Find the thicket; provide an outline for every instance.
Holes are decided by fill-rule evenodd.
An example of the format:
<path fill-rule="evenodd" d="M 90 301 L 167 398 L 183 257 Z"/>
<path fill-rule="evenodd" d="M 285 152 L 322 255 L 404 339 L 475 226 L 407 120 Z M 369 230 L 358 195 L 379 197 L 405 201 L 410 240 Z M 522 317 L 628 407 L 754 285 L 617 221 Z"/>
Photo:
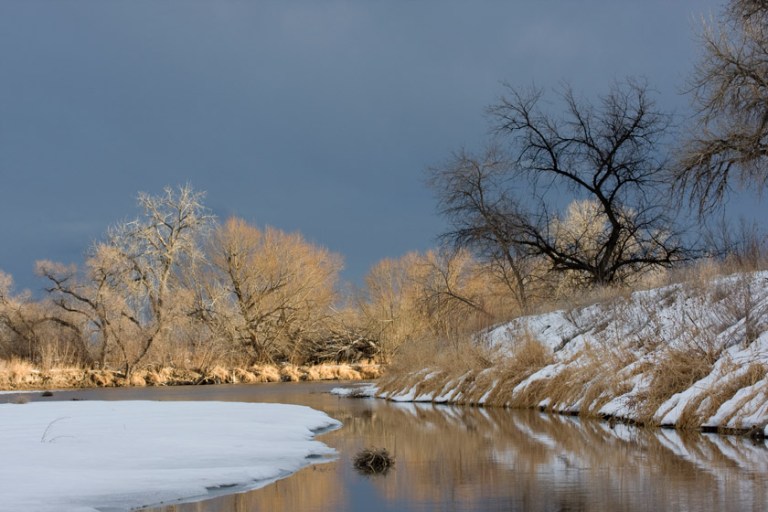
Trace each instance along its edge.
<path fill-rule="evenodd" d="M 353 352 L 334 351 L 340 340 L 354 337 L 335 308 L 339 304 L 338 275 L 342 266 L 341 257 L 309 242 L 297 233 L 286 233 L 273 228 L 259 229 L 235 217 L 219 225 L 202 203 L 203 195 L 187 185 L 176 190 L 169 188 L 160 195 L 139 194 L 140 215 L 137 219 L 114 226 L 89 252 L 84 268 L 47 261 L 37 262 L 37 272 L 47 282 L 46 295 L 37 301 L 28 292 L 14 293 L 10 275 L 0 273 L 0 358 L 28 360 L 42 367 L 68 366 L 120 369 L 128 376 L 138 367 L 208 368 L 219 364 L 230 367 L 267 363 L 303 364 L 327 360 L 352 360 L 373 356 L 373 348 L 363 345 Z"/>

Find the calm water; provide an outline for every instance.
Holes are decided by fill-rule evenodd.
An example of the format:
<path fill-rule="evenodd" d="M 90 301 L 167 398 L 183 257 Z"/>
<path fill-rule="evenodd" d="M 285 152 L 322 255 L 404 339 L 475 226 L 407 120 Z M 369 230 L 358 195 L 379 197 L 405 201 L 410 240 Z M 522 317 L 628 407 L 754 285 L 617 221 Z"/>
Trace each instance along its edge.
<path fill-rule="evenodd" d="M 339 460 L 311 467 L 265 488 L 197 503 L 169 505 L 144 512 L 317 511 L 524 511 L 768 511 L 768 450 L 764 443 L 739 438 L 708 435 L 681 436 L 671 431 L 636 429 L 533 412 L 407 404 L 400 405 L 378 400 L 338 398 L 325 392 L 339 384 L 301 383 L 285 384 L 92 390 L 57 392 L 53 398 L 30 397 L 34 400 L 68 399 L 133 400 L 210 400 L 296 403 L 322 410 L 345 423 L 343 428 L 319 438 L 339 452 Z M 386 476 L 370 477 L 359 475 L 352 466 L 353 455 L 365 447 L 385 447 L 396 456 L 396 468 Z"/>

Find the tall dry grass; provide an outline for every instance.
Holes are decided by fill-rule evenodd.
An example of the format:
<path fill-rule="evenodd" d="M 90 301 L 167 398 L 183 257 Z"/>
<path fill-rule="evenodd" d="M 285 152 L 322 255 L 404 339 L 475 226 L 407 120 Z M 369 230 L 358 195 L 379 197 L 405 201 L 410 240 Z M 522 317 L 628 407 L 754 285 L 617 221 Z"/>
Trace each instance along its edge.
<path fill-rule="evenodd" d="M 539 370 L 554 362 L 554 353 L 529 332 L 525 331 L 515 343 L 512 353 L 506 357 L 495 367 L 494 376 L 496 383 L 487 396 L 485 403 L 489 405 L 508 405 L 512 392 L 517 385 Z"/>
<path fill-rule="evenodd" d="M 653 419 L 660 406 L 675 394 L 686 390 L 711 372 L 716 360 L 714 355 L 691 349 L 691 347 L 671 348 L 662 351 L 640 369 L 649 379 L 650 385 L 633 398 L 632 404 L 640 422 L 648 424 L 653 423 Z"/>
<path fill-rule="evenodd" d="M 30 362 L 17 358 L 12 358 L 9 360 L 0 360 L 0 385 L 5 387 L 22 385 L 33 380 L 36 373 L 40 373 L 36 369 Z"/>
<path fill-rule="evenodd" d="M 216 384 L 245 384 L 271 382 L 285 382 L 331 380 L 348 380 L 375 379 L 381 375 L 381 367 L 377 364 L 324 364 L 309 366 L 281 365 L 256 365 L 244 367 L 234 367 L 214 366 L 203 369 L 190 369 L 160 366 L 136 370 L 126 377 L 124 373 L 113 370 L 94 370 L 71 367 L 40 370 L 24 360 L 0 360 L 0 389 L 53 389 L 103 387 L 193 385 Z"/>
<path fill-rule="evenodd" d="M 725 402 L 731 399 L 741 390 L 755 385 L 764 380 L 768 374 L 768 367 L 765 363 L 754 362 L 745 367 L 736 364 L 731 361 L 727 361 L 720 370 L 724 377 L 721 381 L 722 383 L 708 393 L 702 393 L 688 403 L 682 412 L 677 425 L 678 428 L 693 429 L 698 428 L 703 422 L 712 417 Z M 744 402 L 754 398 L 754 393 L 744 397 Z M 725 418 L 726 422 L 731 418 Z"/>

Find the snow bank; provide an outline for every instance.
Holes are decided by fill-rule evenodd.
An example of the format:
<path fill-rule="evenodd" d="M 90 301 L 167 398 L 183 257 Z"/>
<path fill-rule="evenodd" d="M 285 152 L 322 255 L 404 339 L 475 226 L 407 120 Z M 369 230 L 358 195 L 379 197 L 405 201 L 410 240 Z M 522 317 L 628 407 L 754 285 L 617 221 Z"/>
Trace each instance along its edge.
<path fill-rule="evenodd" d="M 768 434 L 768 271 L 719 277 L 707 282 L 682 283 L 651 290 L 639 291 L 584 307 L 519 318 L 479 336 L 476 341 L 495 351 L 496 366 L 482 371 L 463 375 L 447 369 L 424 369 L 408 378 L 398 375 L 380 380 L 376 396 L 397 401 L 425 401 L 543 408 L 557 412 L 603 416 L 668 426 L 717 428 Z M 550 352 L 551 360 L 542 366 L 522 369 L 508 363 L 514 360 L 517 348 L 532 338 Z M 515 368 L 519 375 L 510 375 L 508 368 Z"/>
<path fill-rule="evenodd" d="M 75 401 L 0 405 L 0 450 L 2 454 L 0 507 L 1 511 L 68 511 L 123 510 L 177 500 L 193 500 L 209 497 L 213 494 L 260 487 L 310 464 L 335 454 L 334 450 L 313 439 L 315 433 L 340 427 L 340 423 L 321 412 L 297 405 L 208 402 L 120 402 Z"/>
<path fill-rule="evenodd" d="M 368 398 L 375 397 L 379 390 L 377 386 L 373 384 L 365 384 L 363 385 L 359 385 L 347 387 L 336 387 L 331 389 L 329 393 L 339 396 L 358 398 Z"/>

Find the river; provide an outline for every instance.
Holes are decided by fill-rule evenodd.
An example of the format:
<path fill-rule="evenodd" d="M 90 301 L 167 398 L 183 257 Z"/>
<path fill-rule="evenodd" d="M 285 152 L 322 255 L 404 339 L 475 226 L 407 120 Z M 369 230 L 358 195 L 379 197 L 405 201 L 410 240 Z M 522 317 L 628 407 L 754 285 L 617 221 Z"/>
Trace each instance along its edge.
<path fill-rule="evenodd" d="M 343 428 L 318 437 L 340 453 L 336 461 L 312 466 L 267 487 L 239 494 L 220 496 L 201 502 L 160 506 L 142 512 L 349 511 L 381 512 L 468 511 L 768 511 L 768 449 L 764 441 L 708 434 L 683 434 L 668 430 L 635 428 L 530 411 L 392 403 L 381 400 L 342 398 L 327 393 L 339 383 L 313 383 L 269 384 L 150 388 L 129 388 L 58 391 L 50 398 L 27 394 L 31 400 L 204 400 L 295 403 L 316 408 L 343 422 Z M 355 454 L 367 447 L 387 448 L 395 457 L 396 467 L 386 475 L 366 476 L 358 473 L 351 462 Z"/>

